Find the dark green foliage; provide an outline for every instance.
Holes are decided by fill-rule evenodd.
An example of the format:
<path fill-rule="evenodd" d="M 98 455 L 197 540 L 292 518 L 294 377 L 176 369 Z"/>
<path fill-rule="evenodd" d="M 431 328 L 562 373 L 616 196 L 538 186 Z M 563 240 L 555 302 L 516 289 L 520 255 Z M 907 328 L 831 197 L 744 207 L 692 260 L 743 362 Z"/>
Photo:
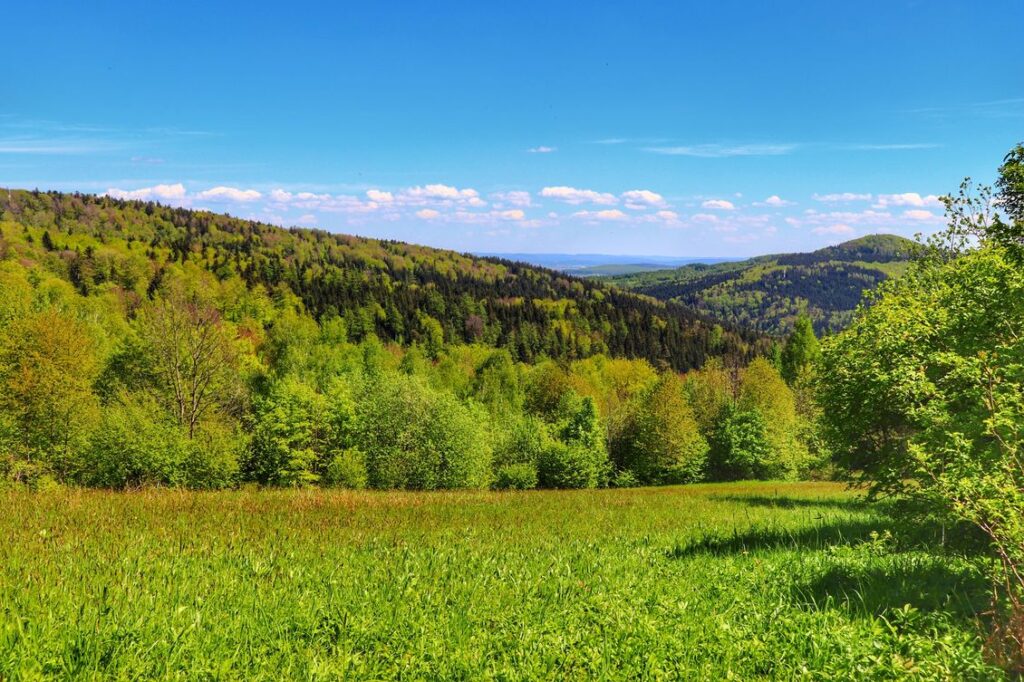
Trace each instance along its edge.
<path fill-rule="evenodd" d="M 871 235 L 810 253 L 759 257 L 745 261 L 711 265 L 695 264 L 676 269 L 610 278 L 615 284 L 662 300 L 683 303 L 721 319 L 776 334 L 788 333 L 800 316 L 809 316 L 817 333 L 838 330 L 847 325 L 864 292 L 872 290 L 888 278 L 903 271 L 917 249 L 915 242 L 893 235 Z"/>
<path fill-rule="evenodd" d="M 769 478 L 773 456 L 764 419 L 756 409 L 744 410 L 729 408 L 723 418 L 719 423 L 711 444 L 710 466 L 712 479 L 718 480 L 757 479 Z"/>

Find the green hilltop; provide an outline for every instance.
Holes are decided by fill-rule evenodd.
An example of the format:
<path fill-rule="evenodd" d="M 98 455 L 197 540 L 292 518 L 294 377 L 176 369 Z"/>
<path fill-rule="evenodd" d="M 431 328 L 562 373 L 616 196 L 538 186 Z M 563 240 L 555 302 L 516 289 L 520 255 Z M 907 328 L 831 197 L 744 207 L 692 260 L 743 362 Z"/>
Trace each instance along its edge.
<path fill-rule="evenodd" d="M 664 301 L 682 304 L 721 320 L 770 334 L 788 333 L 799 314 L 809 315 L 818 334 L 843 329 L 848 324 L 865 291 L 873 289 L 886 279 L 904 273 L 917 247 L 916 242 L 894 235 L 870 235 L 808 253 L 767 255 L 743 261 L 714 264 L 693 264 L 674 269 L 617 276 L 607 280 L 623 288 Z"/>

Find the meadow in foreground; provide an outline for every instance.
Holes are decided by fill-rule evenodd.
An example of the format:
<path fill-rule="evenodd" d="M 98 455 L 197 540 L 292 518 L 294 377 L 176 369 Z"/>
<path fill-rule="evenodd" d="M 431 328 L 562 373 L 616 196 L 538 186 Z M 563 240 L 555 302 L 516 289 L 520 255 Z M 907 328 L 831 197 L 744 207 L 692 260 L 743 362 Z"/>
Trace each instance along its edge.
<path fill-rule="evenodd" d="M 0 492 L 0 679 L 73 678 L 283 679 L 366 678 L 501 679 L 646 678 L 650 679 L 857 678 L 999 679 L 1003 673 L 984 664 L 977 613 L 987 604 L 984 574 L 967 559 L 922 551 L 887 539 L 890 517 L 832 483 L 748 483 L 601 491 L 400 493 L 327 491 L 143 492 Z"/>

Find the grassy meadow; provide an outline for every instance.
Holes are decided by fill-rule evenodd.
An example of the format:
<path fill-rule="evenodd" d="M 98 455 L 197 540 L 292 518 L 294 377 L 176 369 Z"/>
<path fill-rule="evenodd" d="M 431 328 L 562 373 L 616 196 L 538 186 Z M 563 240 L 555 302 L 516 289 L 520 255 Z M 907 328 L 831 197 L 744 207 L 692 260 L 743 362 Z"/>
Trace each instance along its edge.
<path fill-rule="evenodd" d="M 80 490 L 0 493 L 0 678 L 267 679 L 395 678 L 410 679 L 889 679 L 999 679 L 1003 673 L 982 661 L 983 629 L 974 614 L 987 605 L 986 582 L 980 569 L 964 558 L 930 553 L 890 539 L 887 512 L 830 483 L 744 483 L 593 491 L 479 492 L 432 493 L 254 490 L 207 493 L 160 490 L 126 493 Z"/>

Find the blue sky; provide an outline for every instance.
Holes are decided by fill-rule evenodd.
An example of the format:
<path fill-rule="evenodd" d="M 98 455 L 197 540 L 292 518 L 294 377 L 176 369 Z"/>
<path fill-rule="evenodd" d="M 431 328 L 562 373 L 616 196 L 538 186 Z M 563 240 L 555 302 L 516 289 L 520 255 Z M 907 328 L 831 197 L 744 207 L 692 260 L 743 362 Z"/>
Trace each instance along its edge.
<path fill-rule="evenodd" d="M 810 249 L 878 230 L 910 235 L 942 226 L 937 195 L 954 190 L 965 174 L 990 183 L 1004 152 L 1024 138 L 1024 0 L 888 2 L 517 3 L 347 3 L 173 2 L 13 3 L 4 10 L 6 67 L 0 100 L 0 186 L 87 191 L 153 199 L 266 220 L 474 251 L 623 253 L 692 256 L 732 256 Z"/>

